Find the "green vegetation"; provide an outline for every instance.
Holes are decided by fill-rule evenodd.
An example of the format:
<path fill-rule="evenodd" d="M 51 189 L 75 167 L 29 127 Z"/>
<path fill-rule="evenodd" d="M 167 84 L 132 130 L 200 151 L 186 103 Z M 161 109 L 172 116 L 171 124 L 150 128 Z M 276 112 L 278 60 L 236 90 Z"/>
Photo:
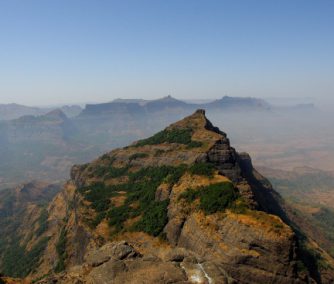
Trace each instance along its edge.
<path fill-rule="evenodd" d="M 106 161 L 108 161 L 111 165 L 115 160 L 116 158 L 114 156 L 110 156 L 107 152 L 107 154 L 105 154 L 101 156 L 101 160 Z"/>
<path fill-rule="evenodd" d="M 313 214 L 313 217 L 324 227 L 330 228 L 334 228 L 334 213 L 333 211 L 329 209 L 324 207 L 325 208 L 322 208 L 317 212 Z"/>
<path fill-rule="evenodd" d="M 296 267 L 297 271 L 302 272 L 306 272 L 307 270 L 307 268 L 303 262 L 304 261 L 298 260 L 296 263 Z"/>
<path fill-rule="evenodd" d="M 318 272 L 324 269 L 328 269 L 329 265 L 327 261 L 323 258 L 320 252 L 315 249 L 310 247 L 306 239 L 302 238 L 301 239 L 299 244 L 299 248 L 298 253 L 301 258 L 303 262 L 303 265 L 308 268 L 308 269 L 311 273 L 311 275 L 316 276 L 318 275 Z M 300 266 L 301 269 L 303 269 L 303 266 Z"/>
<path fill-rule="evenodd" d="M 36 232 L 36 236 L 38 237 L 40 236 L 47 230 L 48 224 L 47 219 L 48 221 L 48 213 L 46 209 L 44 208 L 41 213 L 37 221 L 39 226 Z"/>
<path fill-rule="evenodd" d="M 142 168 L 136 172 L 128 172 L 128 181 L 121 184 L 111 186 L 107 186 L 103 183 L 97 183 L 93 185 L 79 189 L 84 198 L 91 202 L 91 207 L 95 209 L 98 213 L 96 217 L 90 225 L 97 226 L 106 217 L 110 225 L 114 229 L 114 233 L 124 230 L 124 222 L 129 219 L 140 216 L 142 217 L 128 230 L 134 230 L 143 231 L 155 236 L 160 234 L 167 221 L 167 211 L 168 201 L 159 202 L 155 200 L 155 194 L 159 185 L 164 182 L 172 185 L 178 182 L 187 169 L 187 165 L 181 165 L 176 167 L 167 166 Z M 126 198 L 123 205 L 116 207 L 111 205 L 110 198 L 117 196 L 119 191 L 126 191 Z"/>
<path fill-rule="evenodd" d="M 118 167 L 120 168 L 114 167 L 111 164 L 107 165 L 99 165 L 95 168 L 93 173 L 90 175 L 98 177 L 115 178 L 123 176 L 127 173 L 129 167 L 128 166 L 124 167 Z"/>
<path fill-rule="evenodd" d="M 33 200 L 37 207 L 36 210 L 40 213 L 33 217 L 31 221 L 31 231 L 26 232 L 26 224 L 21 224 L 27 213 L 27 207 L 29 203 L 26 202 L 25 194 L 17 196 L 15 191 L 10 189 L 1 191 L 0 227 L 0 270 L 6 275 L 12 277 L 24 277 L 37 268 L 41 257 L 47 245 L 48 238 L 42 236 L 47 229 L 47 223 L 48 215 L 45 204 L 55 195 L 56 188 L 50 186 L 48 194 L 39 197 L 38 201 Z M 34 241 L 32 244 L 29 242 Z"/>
<path fill-rule="evenodd" d="M 213 176 L 215 169 L 214 165 L 209 163 L 201 162 L 200 163 L 196 163 L 192 165 L 189 169 L 189 172 L 193 175 L 199 175 L 204 176 L 213 177 Z"/>
<path fill-rule="evenodd" d="M 43 238 L 34 245 L 30 251 L 27 251 L 25 246 L 20 246 L 18 238 L 15 238 L 10 245 L 10 249 L 6 250 L 3 256 L 2 262 L 2 270 L 5 275 L 9 275 L 13 277 L 24 277 L 36 269 L 39 263 L 39 260 L 42 254 L 46 247 L 49 238 Z"/>
<path fill-rule="evenodd" d="M 334 214 L 333 210 L 325 207 L 321 208 L 320 208 L 318 212 L 313 213 L 309 218 L 310 218 L 311 223 L 315 224 L 323 236 L 332 243 L 334 242 Z M 332 256 L 334 256 L 334 252 L 333 247 L 325 247 L 328 249 L 328 253 Z"/>
<path fill-rule="evenodd" d="M 245 201 L 242 196 L 239 196 L 235 201 L 231 209 L 235 214 L 247 214 L 245 213 L 249 212 L 249 207 Z"/>
<path fill-rule="evenodd" d="M 166 183 L 173 185 L 177 183 L 182 176 L 186 171 L 187 169 L 187 165 L 183 164 L 182 164 L 177 167 L 171 167 L 169 168 L 169 172 L 167 176 L 166 177 L 163 181 Z"/>
<path fill-rule="evenodd" d="M 140 221 L 135 224 L 134 229 L 137 231 L 143 231 L 154 236 L 158 236 L 162 231 L 168 220 L 167 215 L 167 207 L 169 202 L 170 201 L 166 200 L 164 201 L 151 203 L 150 205 L 145 211 L 142 218 L 141 217 Z"/>
<path fill-rule="evenodd" d="M 165 143 L 174 143 L 183 144 L 188 146 L 188 148 L 193 148 L 202 146 L 202 143 L 197 141 L 192 141 L 191 136 L 192 138 L 192 130 L 189 128 L 173 128 L 175 129 L 164 130 L 157 133 L 151 137 L 138 141 L 135 147 L 138 147 L 146 145 L 155 145 Z"/>
<path fill-rule="evenodd" d="M 131 210 L 128 205 L 127 203 L 126 205 L 125 205 L 118 207 L 114 207 L 112 208 L 108 211 L 106 216 L 108 217 L 109 223 L 110 226 L 114 226 L 114 227 L 117 233 L 123 229 L 123 222 L 125 222 L 129 216 L 130 210 Z"/>
<path fill-rule="evenodd" d="M 191 142 L 187 143 L 187 147 L 188 149 L 193 148 L 197 148 L 202 146 L 203 144 L 202 142 L 198 141 L 194 141 L 192 140 Z"/>
<path fill-rule="evenodd" d="M 55 272 L 60 272 L 64 270 L 65 268 L 66 250 L 66 231 L 64 227 L 63 227 L 60 234 L 58 241 L 56 245 L 56 249 L 58 256 L 58 260 L 57 264 L 55 268 Z"/>
<path fill-rule="evenodd" d="M 231 208 L 234 203 L 238 197 L 238 194 L 231 183 L 227 182 L 222 183 L 218 183 L 206 186 L 204 186 L 194 189 L 188 189 L 183 193 L 179 197 L 179 199 L 183 199 L 187 202 L 190 203 L 198 199 L 200 200 L 200 208 L 207 214 L 211 214 L 219 211 L 223 211 L 227 208 Z"/>
<path fill-rule="evenodd" d="M 106 212 L 99 212 L 96 216 L 93 221 L 88 222 L 91 227 L 94 228 L 101 223 L 101 222 L 106 216 Z"/>

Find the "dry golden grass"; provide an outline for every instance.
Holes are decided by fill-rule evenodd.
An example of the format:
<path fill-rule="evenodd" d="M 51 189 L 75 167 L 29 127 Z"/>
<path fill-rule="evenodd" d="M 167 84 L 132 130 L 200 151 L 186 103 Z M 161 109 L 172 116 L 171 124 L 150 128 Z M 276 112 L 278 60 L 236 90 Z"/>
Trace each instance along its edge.
<path fill-rule="evenodd" d="M 103 182 L 104 182 L 106 186 L 110 186 L 128 182 L 129 178 L 128 176 L 123 176 L 116 178 L 112 178 L 104 180 Z"/>
<path fill-rule="evenodd" d="M 272 238 L 279 238 L 293 235 L 291 228 L 287 225 L 277 216 L 265 213 L 261 211 L 250 210 L 245 214 L 236 214 L 230 211 L 227 211 L 227 217 L 231 218 L 243 224 L 257 228 L 261 228 L 266 234 Z"/>
<path fill-rule="evenodd" d="M 107 220 L 104 219 L 100 224 L 96 227 L 95 232 L 97 235 L 103 237 L 106 241 L 109 238 L 110 234 L 109 224 L 108 224 Z"/>
<path fill-rule="evenodd" d="M 117 192 L 120 194 L 116 196 L 111 198 L 112 205 L 116 207 L 119 207 L 123 205 L 127 197 L 126 194 L 127 193 L 123 191 L 121 192 Z"/>
<path fill-rule="evenodd" d="M 28 279 L 23 279 L 25 280 L 19 279 L 18 279 L 7 277 L 3 277 L 5 278 L 0 278 L 7 284 L 29 284 L 32 282 Z"/>
<path fill-rule="evenodd" d="M 124 240 L 131 244 L 136 250 L 142 254 L 146 255 L 151 253 L 154 252 L 154 254 L 160 257 L 164 256 L 166 252 L 172 248 L 167 242 L 159 238 L 154 237 L 147 234 L 143 232 L 125 232 L 123 233 L 118 235 L 113 238 L 113 241 L 122 241 Z"/>
<path fill-rule="evenodd" d="M 179 182 L 173 187 L 173 191 L 176 196 L 177 196 L 189 188 L 197 188 L 203 186 L 207 186 L 207 185 L 219 183 L 224 182 L 231 182 L 228 178 L 222 175 L 220 175 L 216 172 L 212 178 L 205 176 L 192 175 L 189 173 L 184 174 L 181 178 Z"/>
<path fill-rule="evenodd" d="M 123 225 L 125 228 L 129 228 L 131 227 L 137 222 L 141 219 L 142 215 L 138 215 L 140 216 L 137 216 L 133 218 L 128 218 L 123 224 Z"/>

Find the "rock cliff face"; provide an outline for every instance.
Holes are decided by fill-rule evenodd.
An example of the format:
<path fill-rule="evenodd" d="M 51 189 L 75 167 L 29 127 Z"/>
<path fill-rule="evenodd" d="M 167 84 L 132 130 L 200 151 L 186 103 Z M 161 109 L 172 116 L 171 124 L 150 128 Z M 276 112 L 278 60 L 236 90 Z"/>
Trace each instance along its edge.
<path fill-rule="evenodd" d="M 150 138 L 138 141 L 127 147 L 111 151 L 91 163 L 73 167 L 70 180 L 50 204 L 48 208 L 48 230 L 42 233 L 49 238 L 44 255 L 39 260 L 39 267 L 30 273 L 29 279 L 37 279 L 37 283 L 248 283 L 321 283 L 321 276 L 309 270 L 301 255 L 297 236 L 289 225 L 279 198 L 270 185 L 253 167 L 249 156 L 244 153 L 238 153 L 231 147 L 227 136 L 206 119 L 204 110 L 198 110 L 193 115 L 173 124 Z"/>

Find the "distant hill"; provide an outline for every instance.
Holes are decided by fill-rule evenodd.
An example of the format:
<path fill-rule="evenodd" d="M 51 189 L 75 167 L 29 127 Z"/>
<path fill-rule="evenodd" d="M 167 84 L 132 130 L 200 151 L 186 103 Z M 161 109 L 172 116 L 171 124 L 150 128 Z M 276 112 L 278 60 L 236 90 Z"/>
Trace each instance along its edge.
<path fill-rule="evenodd" d="M 87 104 L 80 116 L 91 115 L 104 115 L 108 114 L 110 115 L 122 112 L 122 113 L 127 112 L 132 115 L 141 114 L 145 113 L 150 114 L 157 112 L 167 112 L 174 113 L 178 112 L 182 115 L 188 114 L 200 107 L 209 110 L 226 110 L 224 111 L 232 110 L 249 111 L 270 110 L 270 105 L 265 101 L 261 99 L 248 97 L 230 97 L 226 96 L 218 100 L 212 102 L 196 104 L 187 102 L 173 98 L 172 96 L 167 96 L 160 99 L 152 100 L 130 99 L 132 100 L 117 99 L 110 103 L 94 104 Z"/>
<path fill-rule="evenodd" d="M 9 120 L 18 118 L 25 115 L 40 115 L 45 113 L 46 112 L 42 109 L 36 107 L 32 107 L 16 104 L 0 104 L 0 120 Z"/>
<path fill-rule="evenodd" d="M 172 122 L 190 114 L 199 107 L 207 109 L 207 114 L 226 127 L 226 122 L 230 123 L 237 121 L 239 131 L 246 132 L 242 128 L 243 124 L 248 132 L 251 127 L 246 127 L 247 121 L 252 116 L 256 115 L 261 116 L 261 122 L 264 116 L 268 117 L 273 115 L 270 105 L 261 99 L 255 98 L 234 98 L 226 96 L 219 100 L 197 104 L 189 103 L 168 96 L 157 100 L 125 99 L 118 99 L 109 103 L 95 104 L 88 104 L 79 115 L 74 115 L 74 111 L 78 112 L 82 108 L 74 106 L 66 106 L 59 109 L 51 109 L 40 115 L 26 115 L 12 120 L 0 121 L 0 189 L 12 185 L 32 179 L 41 178 L 51 182 L 66 178 L 70 167 L 75 163 L 83 163 L 111 148 L 119 147 L 152 134 Z M 73 113 L 69 116 L 65 111 Z"/>
<path fill-rule="evenodd" d="M 81 157 L 85 158 L 85 151 L 72 139 L 76 134 L 76 129 L 70 118 L 69 118 L 60 110 L 54 110 L 43 115 L 37 116 L 30 115 L 24 116 L 17 119 L 0 122 L 0 188 L 6 187 L 35 178 L 56 181 L 64 178 L 66 173 L 73 163 Z M 81 149 L 81 153 L 77 153 L 77 151 Z"/>
<path fill-rule="evenodd" d="M 57 107 L 51 108 L 44 108 L 27 106 L 16 104 L 0 104 L 0 120 L 10 120 L 19 118 L 23 116 L 31 115 L 36 116 L 45 114 L 55 109 L 57 109 Z M 59 107 L 68 117 L 72 117 L 78 115 L 82 110 L 80 106 L 75 105 L 71 105 L 71 106 L 66 105 L 64 106 Z"/>
<path fill-rule="evenodd" d="M 259 110 L 270 110 L 271 108 L 270 104 L 265 101 L 266 100 L 256 98 L 248 97 L 234 97 L 224 96 L 224 97 L 220 99 L 203 106 L 209 109 L 211 108 L 218 109 L 220 108 L 226 110 Z"/>

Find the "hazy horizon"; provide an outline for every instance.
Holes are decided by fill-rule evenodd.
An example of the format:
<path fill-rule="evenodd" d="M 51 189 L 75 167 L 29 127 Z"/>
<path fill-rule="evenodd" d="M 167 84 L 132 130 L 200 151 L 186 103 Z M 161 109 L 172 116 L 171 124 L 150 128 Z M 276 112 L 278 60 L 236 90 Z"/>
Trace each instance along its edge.
<path fill-rule="evenodd" d="M 314 97 L 269 97 L 247 96 L 238 96 L 241 97 L 249 97 L 263 99 L 270 104 L 274 106 L 291 106 L 301 104 L 314 104 L 316 108 L 317 108 L 323 111 L 332 111 L 334 107 L 334 98 Z M 92 99 L 88 101 L 70 101 L 62 103 L 61 102 L 47 103 L 31 104 L 33 103 L 25 103 L 19 100 L 5 102 L 0 99 L 0 105 L 6 105 L 15 104 L 22 105 L 30 107 L 47 108 L 54 108 L 64 106 L 72 106 L 76 105 L 84 108 L 88 104 L 99 104 L 108 103 L 113 101 L 117 99 L 140 99 L 153 100 L 160 99 L 167 96 L 162 95 L 149 98 L 139 97 L 138 96 L 126 97 L 121 98 L 116 96 L 104 99 L 96 100 Z M 205 98 L 205 96 L 196 98 L 186 98 L 171 96 L 176 99 L 190 103 L 197 103 L 199 104 L 204 103 L 211 102 L 215 100 L 220 99 L 226 95 L 226 94 L 219 97 L 209 98 Z M 227 96 L 234 97 L 236 96 L 227 95 Z"/>
<path fill-rule="evenodd" d="M 333 1 L 212 1 L 102 1 L 45 1 L 35 0 L 30 2 L 16 1 L 1 1 L 0 6 L 0 62 L 0 103 L 18 103 L 28 105 L 48 105 L 111 101 L 117 97 L 152 99 L 170 95 L 182 99 L 220 98 L 225 95 L 243 97 L 319 97 L 333 101 L 334 85 L 334 35 L 332 31 L 334 24 L 332 13 L 334 6 Z"/>

